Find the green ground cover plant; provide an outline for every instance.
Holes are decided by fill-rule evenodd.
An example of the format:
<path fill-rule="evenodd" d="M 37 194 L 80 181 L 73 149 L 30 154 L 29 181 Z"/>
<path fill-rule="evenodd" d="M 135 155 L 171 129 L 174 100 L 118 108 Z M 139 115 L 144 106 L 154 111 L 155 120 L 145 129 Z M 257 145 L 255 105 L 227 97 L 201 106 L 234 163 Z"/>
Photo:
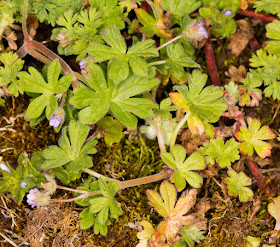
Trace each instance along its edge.
<path fill-rule="evenodd" d="M 142 207 L 151 209 L 150 214 L 159 214 L 155 222 L 148 216 L 137 216 L 138 240 L 131 243 L 138 247 L 151 246 L 206 246 L 211 230 L 211 220 L 223 218 L 228 209 L 210 211 L 213 203 L 217 198 L 233 211 L 237 208 L 231 220 L 252 205 L 254 214 L 250 210 L 246 211 L 246 225 L 259 230 L 245 231 L 238 241 L 230 246 L 277 246 L 279 242 L 279 168 L 271 167 L 270 172 L 277 172 L 265 180 L 257 164 L 264 166 L 272 163 L 273 148 L 279 148 L 279 123 L 277 119 L 280 95 L 280 4 L 275 0 L 242 1 L 238 0 L 168 0 L 91 0 L 87 1 L 53 0 L 1 0 L 0 5 L 0 105 L 5 106 L 9 100 L 24 97 L 28 98 L 23 117 L 33 129 L 48 122 L 48 131 L 55 134 L 57 142 L 39 149 L 27 150 L 19 154 L 15 165 L 0 155 L 0 192 L 3 193 L 1 211 L 4 218 L 15 220 L 15 214 L 5 206 L 5 200 L 12 200 L 17 204 L 33 210 L 56 203 L 79 207 L 79 230 L 91 229 L 95 235 L 106 236 L 125 212 L 123 191 L 134 188 L 133 194 L 137 197 L 137 189 L 153 183 L 146 191 L 147 201 Z M 211 40 L 221 42 L 226 38 L 239 40 L 234 36 L 241 33 L 237 16 L 243 14 L 270 22 L 265 27 L 266 43 L 246 55 L 248 72 L 231 74 L 229 81 L 218 75 Z M 141 145 L 140 155 L 136 148 L 128 156 L 137 153 L 140 161 L 134 171 L 138 176 L 123 177 L 114 173 L 114 161 L 110 165 L 110 170 L 104 166 L 117 154 L 116 149 L 99 170 L 101 160 L 114 145 L 131 145 L 133 135 Z M 40 42 L 36 41 L 36 24 L 48 26 L 50 41 L 56 44 L 55 50 Z M 268 102 L 276 106 L 273 116 L 267 121 L 255 112 Z M 265 223 L 251 220 L 260 211 L 259 215 L 266 211 L 271 232 L 264 231 Z M 127 156 L 119 163 L 127 165 L 119 174 L 134 166 Z M 157 150 L 151 152 L 144 143 L 156 139 Z M 151 166 L 141 164 L 145 152 L 150 152 Z M 247 42 L 254 42 L 253 35 L 245 28 Z M 11 244 L 12 240 L 3 233 L 0 237 Z M 227 246 L 224 242 L 208 246 Z M 31 56 L 36 60 L 35 65 L 29 62 Z M 17 32 L 19 39 L 16 44 L 16 27 L 20 27 Z M 234 235 L 236 231 L 229 228 L 228 232 Z M 62 197 L 59 191 L 65 192 L 67 196 Z M 216 54 L 223 52 L 218 46 Z M 137 130 L 146 137 L 136 135 Z M 205 48 L 205 57 L 201 52 Z"/>

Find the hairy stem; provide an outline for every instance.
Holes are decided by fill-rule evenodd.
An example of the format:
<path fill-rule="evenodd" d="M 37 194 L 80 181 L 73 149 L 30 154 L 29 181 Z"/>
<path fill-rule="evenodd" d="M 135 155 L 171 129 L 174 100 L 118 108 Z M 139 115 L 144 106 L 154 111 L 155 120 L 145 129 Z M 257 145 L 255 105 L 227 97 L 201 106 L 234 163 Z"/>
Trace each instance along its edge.
<path fill-rule="evenodd" d="M 140 178 L 124 181 L 119 183 L 119 189 L 123 189 L 140 185 L 145 184 L 146 184 L 162 180 L 167 178 L 170 175 L 164 170 L 160 171 L 162 172 L 156 174 Z"/>
<path fill-rule="evenodd" d="M 91 196 L 101 194 L 101 192 L 99 189 L 98 191 L 94 191 L 90 192 L 86 191 L 82 191 L 85 192 L 79 196 L 73 198 L 67 199 L 50 199 L 49 202 L 70 202 L 85 198 L 89 196 Z"/>
<path fill-rule="evenodd" d="M 82 170 L 87 173 L 97 178 L 101 178 L 106 181 L 108 182 L 113 181 L 118 181 L 118 180 L 110 178 L 107 177 L 96 172 L 92 170 L 87 168 L 83 168 Z"/>
<path fill-rule="evenodd" d="M 173 152 L 173 148 L 174 148 L 178 133 L 181 128 L 185 122 L 186 122 L 190 115 L 190 112 L 187 112 L 184 117 L 184 118 L 180 120 L 180 121 L 173 132 L 171 137 L 170 144 L 170 150 L 172 154 Z"/>
<path fill-rule="evenodd" d="M 188 34 L 184 33 L 176 37 L 171 40 L 170 40 L 157 48 L 157 50 L 159 50 L 163 48 L 177 40 L 187 35 Z"/>
<path fill-rule="evenodd" d="M 167 178 L 169 177 L 169 173 L 164 170 L 160 171 L 162 172 L 152 175 L 141 178 L 134 179 L 120 182 L 119 186 L 119 190 L 144 184 L 150 183 L 162 180 Z M 73 192 L 81 193 L 82 194 L 78 196 L 73 198 L 67 199 L 50 199 L 49 202 L 70 202 L 85 198 L 91 196 L 101 194 L 101 190 L 88 192 L 88 191 L 81 190 L 77 190 L 62 186 L 57 185 L 57 189 L 61 189 Z M 118 180 L 114 180 L 112 181 L 116 181 Z"/>
<path fill-rule="evenodd" d="M 272 16 L 267 15 L 259 13 L 255 13 L 254 11 L 250 10 L 244 10 L 240 9 L 238 12 L 238 14 L 244 15 L 250 17 L 252 17 L 267 21 L 268 22 L 273 22 L 275 20 L 279 20 L 279 18 Z"/>
<path fill-rule="evenodd" d="M 148 66 L 159 65 L 161 64 L 165 64 L 166 62 L 166 60 L 160 60 L 162 61 L 157 61 L 149 63 Z"/>
<path fill-rule="evenodd" d="M 217 86 L 221 86 L 221 85 L 218 74 L 216 64 L 213 50 L 211 42 L 210 37 L 206 40 L 205 47 L 205 52 L 207 63 L 208 68 L 211 80 L 213 85 Z"/>
<path fill-rule="evenodd" d="M 161 125 L 161 121 L 160 117 L 157 117 L 156 123 L 157 137 L 160 150 L 161 153 L 165 153 L 166 151 L 166 149 L 163 136 Z"/>
<path fill-rule="evenodd" d="M 56 188 L 59 189 L 65 190 L 78 193 L 84 194 L 86 192 L 83 190 L 78 190 L 66 187 L 58 185 L 57 184 Z"/>
<path fill-rule="evenodd" d="M 247 164 L 256 180 L 258 185 L 260 189 L 264 189 L 264 192 L 266 195 L 271 194 L 271 191 L 269 187 L 267 185 L 265 188 L 265 186 L 262 175 L 261 174 L 255 162 L 249 159 L 245 159 L 246 164 Z"/>
<path fill-rule="evenodd" d="M 26 40 L 30 40 L 29 33 L 28 35 L 26 20 L 27 22 L 27 16 L 28 4 L 28 0 L 24 0 L 23 10 L 22 17 L 22 29 L 25 41 Z"/>

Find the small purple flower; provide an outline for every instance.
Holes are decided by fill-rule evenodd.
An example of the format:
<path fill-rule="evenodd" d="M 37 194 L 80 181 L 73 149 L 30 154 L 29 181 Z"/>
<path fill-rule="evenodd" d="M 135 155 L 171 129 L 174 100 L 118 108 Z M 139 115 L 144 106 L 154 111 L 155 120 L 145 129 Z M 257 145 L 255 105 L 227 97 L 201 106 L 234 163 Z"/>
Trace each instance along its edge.
<path fill-rule="evenodd" d="M 50 120 L 49 123 L 50 126 L 57 127 L 59 126 L 59 124 L 63 123 L 63 120 L 61 115 L 53 115 Z"/>
<path fill-rule="evenodd" d="M 204 36 L 206 38 L 208 38 L 208 33 L 204 27 L 203 26 L 204 24 L 202 20 L 199 20 L 198 25 L 197 23 L 198 28 L 196 32 L 196 34 Z"/>
<path fill-rule="evenodd" d="M 0 165 L 0 169 L 9 173 L 10 173 L 10 169 L 3 163 L 1 161 Z"/>
<path fill-rule="evenodd" d="M 2 208 L 1 213 L 2 214 L 4 218 L 11 218 L 11 216 L 8 216 Z"/>
<path fill-rule="evenodd" d="M 227 10 L 224 14 L 224 16 L 229 16 L 233 13 L 232 12 L 231 10 Z"/>
<path fill-rule="evenodd" d="M 28 185 L 24 182 L 21 182 L 20 185 L 22 188 L 26 188 L 27 186 Z"/>
<path fill-rule="evenodd" d="M 203 38 L 208 38 L 208 33 L 204 27 L 203 26 L 204 24 L 202 20 L 199 20 L 199 21 L 197 24 L 195 19 L 194 22 L 190 25 L 187 28 L 187 29 L 186 33 L 189 38 L 193 40 L 199 40 Z"/>
<path fill-rule="evenodd" d="M 79 62 L 80 69 L 83 70 L 84 70 L 86 66 L 86 62 L 87 61 L 83 60 Z"/>
<path fill-rule="evenodd" d="M 39 190 L 35 188 L 36 189 L 30 189 L 29 194 L 27 194 L 27 203 L 33 208 L 39 206 L 43 206 L 48 205 L 50 201 L 49 202 L 50 198 L 49 195 L 45 193 L 40 192 Z"/>
<path fill-rule="evenodd" d="M 33 208 L 37 206 L 38 206 L 37 202 L 33 201 L 37 199 L 36 193 L 40 193 L 40 191 L 39 190 L 35 188 L 36 189 L 30 189 L 29 194 L 27 194 L 27 203 Z"/>

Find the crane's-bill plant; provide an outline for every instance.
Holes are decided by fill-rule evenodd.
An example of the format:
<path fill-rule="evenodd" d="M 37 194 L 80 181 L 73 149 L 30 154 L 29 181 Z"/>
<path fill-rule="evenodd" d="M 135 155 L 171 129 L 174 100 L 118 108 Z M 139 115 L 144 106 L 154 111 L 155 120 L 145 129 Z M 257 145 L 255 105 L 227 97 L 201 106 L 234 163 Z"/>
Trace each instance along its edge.
<path fill-rule="evenodd" d="M 212 139 L 208 142 L 204 143 L 203 147 L 200 148 L 200 150 L 205 157 L 206 158 L 206 162 L 212 164 L 212 165 L 216 162 L 218 163 L 220 167 L 224 168 L 226 167 L 230 167 L 233 162 L 240 159 L 239 150 L 239 148 L 240 144 L 233 139 L 228 140 L 225 144 L 221 137 L 216 138 L 218 139 Z"/>
<path fill-rule="evenodd" d="M 251 178 L 247 177 L 244 172 L 237 173 L 237 172 L 230 168 L 228 171 L 229 178 L 228 176 L 225 180 L 225 181 L 227 184 L 229 196 L 230 195 L 237 197 L 238 196 L 240 201 L 242 202 L 246 202 L 247 201 L 254 195 L 252 190 L 247 187 L 247 186 L 251 185 Z"/>
<path fill-rule="evenodd" d="M 39 71 L 32 67 L 29 67 L 29 72 L 22 72 L 19 74 L 21 85 L 24 91 L 29 93 L 33 93 L 34 97 L 29 105 L 25 114 L 27 119 L 34 119 L 40 117 L 44 112 L 47 118 L 47 119 L 51 120 L 51 116 L 58 107 L 58 101 L 62 96 L 62 94 L 66 93 L 70 85 L 74 75 L 67 74 L 59 78 L 61 71 L 61 67 L 58 60 L 54 60 L 44 71 L 43 69 L 43 76 Z"/>
<path fill-rule="evenodd" d="M 79 109 L 80 109 L 79 116 L 80 121 L 85 124 L 93 124 L 97 122 L 110 111 L 121 123 L 128 127 L 133 129 L 136 128 L 138 120 L 135 115 L 144 119 L 153 116 L 152 108 L 155 108 L 155 103 L 148 99 L 141 97 L 133 97 L 148 91 L 160 83 L 154 78 L 155 74 L 155 70 L 153 68 L 149 68 L 147 77 L 142 77 L 132 73 L 123 81 L 117 84 L 113 82 L 110 78 L 108 78 L 100 66 L 93 64 L 88 67 L 90 74 L 86 81 L 88 88 L 78 88 L 74 90 L 74 95 L 69 102 Z"/>
<path fill-rule="evenodd" d="M 18 58 L 17 54 L 12 52 L 8 52 L 6 53 L 2 53 L 0 56 L 0 61 L 4 65 L 0 67 L 0 86 L 8 86 L 8 91 L 16 97 L 17 97 L 24 92 L 21 83 L 19 79 L 19 73 L 22 69 L 24 64 L 24 62 L 22 59 Z"/>
<path fill-rule="evenodd" d="M 141 77 L 148 77 L 148 64 L 143 57 L 149 56 L 150 57 L 158 57 L 158 52 L 155 47 L 152 47 L 155 41 L 151 40 L 145 40 L 137 43 L 128 49 L 126 44 L 120 32 L 115 25 L 110 28 L 107 28 L 103 30 L 101 34 L 103 39 L 110 47 L 106 45 L 98 43 L 94 43 L 90 49 L 89 47 L 89 54 L 93 56 L 95 62 L 103 62 L 109 60 L 108 67 L 108 77 L 113 80 L 115 84 L 119 84 L 122 81 L 126 80 L 129 75 L 130 68 L 134 74 Z"/>
<path fill-rule="evenodd" d="M 262 126 L 261 128 L 261 124 L 259 120 L 248 117 L 247 122 L 248 120 L 248 128 L 242 126 L 240 129 L 240 132 L 236 133 L 235 136 L 241 143 L 240 145 L 240 149 L 241 153 L 247 154 L 250 156 L 252 156 L 255 150 L 260 157 L 264 158 L 271 155 L 271 152 L 272 146 L 268 143 L 263 140 L 269 140 L 275 138 L 276 136 L 269 127 L 270 126 Z"/>
<path fill-rule="evenodd" d="M 160 222 L 158 226 L 154 229 L 151 223 L 147 221 L 143 221 L 140 223 L 145 229 L 136 235 L 140 239 L 140 243 L 136 246 L 150 246 L 147 244 L 154 244 L 154 246 L 165 246 L 166 243 L 171 244 L 177 242 L 181 238 L 177 235 L 183 226 L 188 226 L 192 219 L 194 215 L 190 214 L 185 216 L 195 204 L 196 200 L 197 190 L 195 189 L 190 190 L 185 196 L 181 196 L 176 203 L 177 198 L 177 194 L 175 186 L 165 180 L 161 183 L 159 191 L 160 191 L 160 194 L 152 190 L 147 190 L 147 194 L 149 199 L 149 204 L 154 207 L 161 216 L 165 218 L 165 220 Z M 196 222 L 197 226 L 203 229 L 204 225 L 203 220 Z"/>
<path fill-rule="evenodd" d="M 72 120 L 69 124 L 69 126 L 63 128 L 61 137 L 58 142 L 58 146 L 54 145 L 50 146 L 42 152 L 42 155 L 45 160 L 41 167 L 45 170 L 51 169 L 55 176 L 59 178 L 63 183 L 67 184 L 71 181 L 75 181 L 76 179 L 80 178 L 83 168 L 89 168 L 93 166 L 92 160 L 89 154 L 93 154 L 96 153 L 96 149 L 94 147 L 97 142 L 93 137 L 84 144 L 90 130 L 89 126 L 81 124 L 80 122 Z M 67 132 L 70 134 L 68 138 Z"/>
<path fill-rule="evenodd" d="M 182 85 L 174 86 L 174 89 L 180 93 L 170 93 L 170 97 L 172 98 L 173 104 L 178 105 L 182 111 L 190 114 L 186 121 L 191 132 L 195 135 L 202 135 L 204 131 L 210 129 L 209 124 L 217 121 L 224 111 L 227 110 L 227 104 L 223 98 L 224 92 L 221 88 L 214 86 L 208 86 L 204 88 L 206 84 L 207 80 L 207 75 L 202 73 L 198 70 L 194 70 L 192 73 L 187 75 L 188 81 L 188 85 Z M 211 132 L 206 133 L 211 135 Z"/>
<path fill-rule="evenodd" d="M 175 145 L 173 149 L 172 154 L 167 152 L 160 154 L 163 160 L 168 166 L 174 170 L 172 175 L 171 182 L 175 183 L 176 187 L 178 191 L 182 191 L 186 187 L 186 183 L 190 184 L 192 187 L 197 188 L 201 187 L 203 181 L 202 177 L 198 174 L 193 171 L 198 170 L 204 170 L 206 166 L 203 156 L 197 152 L 192 153 L 187 159 L 186 156 L 186 151 L 184 147 L 180 145 Z"/>
<path fill-rule="evenodd" d="M 140 223 L 145 229 L 136 235 L 140 240 L 139 246 L 193 246 L 204 238 L 202 230 L 206 230 L 206 219 L 191 209 L 195 204 L 198 191 L 203 185 L 203 179 L 208 173 L 203 171 L 209 166 L 222 172 L 226 169 L 228 176 L 222 179 L 222 184 L 226 185 L 230 196 L 238 197 L 240 202 L 245 202 L 253 198 L 252 179 L 243 171 L 235 172 L 233 164 L 247 155 L 251 158 L 255 152 L 262 158 L 270 157 L 272 145 L 264 141 L 276 138 L 271 128 L 261 124 L 259 119 L 247 117 L 243 108 L 259 106 L 263 95 L 280 101 L 280 20 L 267 25 L 267 37 L 271 39 L 266 47 L 257 51 L 250 60 L 250 69 L 245 78 L 236 83 L 232 81 L 223 87 L 207 85 L 208 77 L 196 56 L 195 49 L 209 43 L 212 36 L 227 37 L 234 33 L 237 27 L 234 18 L 240 7 L 240 0 L 164 0 L 158 1 L 144 0 L 104 0 L 74 1 L 66 0 L 32 1 L 24 0 L 24 6 L 16 0 L 2 0 L 0 4 L 0 59 L 0 86 L 16 97 L 25 92 L 31 99 L 24 115 L 32 127 L 46 118 L 57 133 L 62 132 L 57 144 L 33 153 L 29 160 L 25 153 L 19 155 L 18 164 L 15 169 L 6 162 L 0 162 L 0 192 L 10 192 L 16 203 L 21 203 L 27 192 L 27 203 L 32 207 L 47 205 L 52 202 L 74 202 L 85 208 L 80 212 L 81 229 L 93 228 L 94 233 L 106 235 L 111 221 L 122 214 L 121 204 L 115 198 L 116 194 L 126 188 L 163 180 L 159 188 L 159 193 L 151 189 L 147 190 L 149 203 L 165 219 L 156 227 L 146 220 Z M 110 178 L 96 172 L 93 156 L 97 151 L 98 140 L 108 145 L 121 142 L 126 133 L 133 133 L 141 122 L 140 132 L 146 134 L 148 138 L 158 140 L 161 159 L 165 164 L 157 174 L 125 181 Z M 35 41 L 27 27 L 27 13 L 32 13 L 39 21 L 54 26 L 51 39 L 58 42 L 58 53 L 68 56 L 77 54 L 75 67 L 79 64 L 81 72 L 76 72 L 60 57 L 41 43 Z M 8 51 L 14 45 L 8 37 L 15 20 L 19 21 L 22 12 L 22 28 L 24 39 L 22 47 L 15 53 Z M 183 141 L 186 130 L 191 133 L 190 139 L 210 137 L 192 151 L 177 143 L 179 135 Z M 278 1 L 255 0 L 254 5 L 257 11 L 265 11 L 279 15 Z M 31 66 L 25 71 L 23 58 L 28 54 L 45 64 L 41 71 Z M 234 119 L 238 130 L 227 133 L 217 126 L 224 122 L 222 117 Z M 268 210 L 276 220 L 275 230 L 279 230 L 279 217 L 275 212 L 279 207 L 279 197 L 269 204 Z M 65 199 L 51 198 L 58 189 L 74 193 L 74 197 Z M 74 183 L 79 185 L 76 189 L 60 186 Z M 3 38 L 7 40 L 10 48 L 5 52 Z M 199 12 L 197 18 L 193 19 L 189 15 L 195 11 Z M 136 15 L 133 21 L 130 13 L 133 8 Z M 121 32 L 126 26 L 128 35 Z M 177 202 L 177 192 L 182 192 L 180 197 Z M 160 94 L 163 87 L 167 92 Z"/>
<path fill-rule="evenodd" d="M 102 178 L 99 178 L 98 183 L 95 181 L 90 183 L 90 188 L 92 192 L 96 188 L 96 190 L 100 190 L 100 195 L 90 199 L 86 202 L 80 202 L 84 206 L 89 206 L 80 213 L 81 221 L 81 229 L 85 229 L 89 228 L 94 225 L 94 233 L 97 234 L 107 235 L 107 227 L 110 223 L 110 218 L 116 218 L 123 213 L 119 202 L 114 199 L 114 197 L 118 190 L 119 181 L 110 181 L 108 185 Z"/>

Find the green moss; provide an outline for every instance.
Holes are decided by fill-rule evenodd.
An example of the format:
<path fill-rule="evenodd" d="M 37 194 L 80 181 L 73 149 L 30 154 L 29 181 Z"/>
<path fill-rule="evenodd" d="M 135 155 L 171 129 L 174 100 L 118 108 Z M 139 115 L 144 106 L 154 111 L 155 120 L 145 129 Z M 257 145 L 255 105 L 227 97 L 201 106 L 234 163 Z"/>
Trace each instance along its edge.
<path fill-rule="evenodd" d="M 99 142 L 96 147 L 98 151 L 96 155 L 94 155 L 94 170 L 104 175 L 118 179 L 122 181 L 146 176 L 157 173 L 161 170 L 163 164 L 159 154 L 157 142 L 144 139 L 141 135 L 131 136 L 131 140 L 123 139 L 122 142 L 108 147 L 105 143 Z M 163 219 L 157 214 L 150 214 L 151 207 L 148 204 L 148 199 L 146 195 L 146 189 L 155 189 L 161 182 L 157 183 L 143 185 L 122 190 L 115 198 L 121 203 L 123 213 L 118 219 L 112 220 L 111 224 L 108 228 L 108 234 L 105 236 L 91 234 L 90 237 L 85 239 L 86 242 L 90 242 L 98 246 L 135 246 L 138 242 L 136 235 L 138 230 L 128 227 L 142 220 L 149 220 L 155 224 L 159 223 Z M 87 230 L 88 234 L 90 234 L 91 230 Z"/>

